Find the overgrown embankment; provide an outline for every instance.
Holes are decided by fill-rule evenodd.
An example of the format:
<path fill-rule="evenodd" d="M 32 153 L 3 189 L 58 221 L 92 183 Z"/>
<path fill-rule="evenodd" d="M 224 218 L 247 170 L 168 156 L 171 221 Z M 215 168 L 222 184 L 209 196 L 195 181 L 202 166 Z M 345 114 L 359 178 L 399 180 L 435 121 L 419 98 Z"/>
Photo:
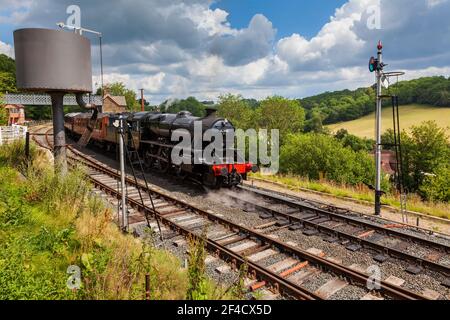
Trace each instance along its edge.
<path fill-rule="evenodd" d="M 358 185 L 354 186 L 347 184 L 341 184 L 331 181 L 323 180 L 314 180 L 291 174 L 269 176 L 258 173 L 250 175 L 252 177 L 281 184 L 291 190 L 296 191 L 304 189 L 323 193 L 338 197 L 370 202 L 374 203 L 374 192 L 364 185 Z M 431 202 L 423 201 L 418 195 L 410 194 L 408 197 L 407 209 L 413 211 L 441 218 L 450 219 L 450 204 L 443 202 Z M 382 204 L 391 206 L 400 209 L 401 206 L 398 194 L 390 193 L 382 197 Z"/>
<path fill-rule="evenodd" d="M 0 149 L 0 299 L 145 299 L 145 275 L 150 274 L 151 299 L 186 299 L 190 287 L 190 298 L 196 297 L 192 293 L 191 278 L 176 257 L 130 236 L 122 234 L 111 221 L 111 212 L 100 199 L 91 193 L 91 188 L 86 181 L 82 168 L 71 171 L 66 177 L 61 178 L 45 165 L 40 149 L 32 148 L 32 161 L 27 169 L 22 143 L 16 143 Z M 223 292 L 207 280 L 201 298 L 215 299 L 217 292 Z M 67 274 L 68 266 L 77 266 L 82 271 L 79 284 L 76 275 Z M 80 284 L 79 289 L 70 289 L 78 286 Z"/>

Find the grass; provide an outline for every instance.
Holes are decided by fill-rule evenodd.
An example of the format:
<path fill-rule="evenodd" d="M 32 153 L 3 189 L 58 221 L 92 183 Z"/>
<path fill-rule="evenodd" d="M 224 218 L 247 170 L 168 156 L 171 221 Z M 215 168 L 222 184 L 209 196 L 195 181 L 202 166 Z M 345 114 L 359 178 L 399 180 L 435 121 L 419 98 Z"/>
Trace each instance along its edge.
<path fill-rule="evenodd" d="M 91 192 L 91 187 L 86 181 L 84 169 L 78 168 L 62 178 L 54 174 L 52 169 L 43 167 L 43 161 L 34 147 L 33 156 L 28 167 L 22 153 L 23 149 L 20 143 L 0 147 L 0 228 L 0 299 L 5 300 L 25 299 L 54 300 L 78 299 L 91 300 L 141 300 L 145 298 L 145 275 L 150 274 L 150 299 L 185 299 L 191 285 L 187 270 L 183 268 L 180 260 L 167 251 L 157 249 L 150 243 L 146 243 L 131 236 L 123 234 L 111 220 L 111 212 L 98 197 Z M 237 297 L 200 274 L 203 285 L 201 299 L 233 299 Z M 68 266 L 78 266 L 81 271 L 81 287 L 77 289 L 69 289 L 67 285 L 70 276 Z M 11 151 L 18 151 L 12 155 Z"/>
<path fill-rule="evenodd" d="M 450 118 L 450 107 L 446 108 L 440 108 L 432 106 L 422 105 L 405 105 L 400 107 L 400 119 L 402 128 L 407 129 L 411 128 L 413 125 L 417 125 L 424 121 L 432 120 L 436 121 L 439 127 L 447 128 L 447 133 L 450 134 L 449 120 Z M 374 138 L 375 134 L 375 114 L 374 113 L 356 120 L 335 124 L 327 126 L 332 132 L 336 132 L 340 129 L 346 129 L 350 133 L 360 137 L 370 138 Z M 383 130 L 387 130 L 388 128 L 392 128 L 392 108 L 384 108 L 382 115 L 382 124 Z"/>
<path fill-rule="evenodd" d="M 374 202 L 374 193 L 364 185 L 356 186 L 343 185 L 328 181 L 314 181 L 302 177 L 291 175 L 279 175 L 269 176 L 258 173 L 251 176 L 257 178 L 258 178 L 282 184 L 291 190 L 296 191 L 303 189 L 320 192 L 338 197 L 344 197 L 362 201 Z M 424 202 L 416 195 L 409 195 L 407 206 L 408 210 L 446 219 L 450 219 L 450 204 L 446 203 L 436 203 Z M 398 195 L 392 195 L 388 194 L 382 198 L 382 203 L 396 208 L 400 208 L 400 201 Z"/>

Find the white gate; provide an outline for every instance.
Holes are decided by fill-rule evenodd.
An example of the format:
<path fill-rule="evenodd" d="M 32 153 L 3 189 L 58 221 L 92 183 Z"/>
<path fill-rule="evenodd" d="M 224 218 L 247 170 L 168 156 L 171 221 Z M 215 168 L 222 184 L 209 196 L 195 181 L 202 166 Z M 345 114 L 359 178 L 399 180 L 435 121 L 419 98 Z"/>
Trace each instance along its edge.
<path fill-rule="evenodd" d="M 0 145 L 7 144 L 17 140 L 24 139 L 25 139 L 26 134 L 28 128 L 24 126 L 13 125 L 13 126 L 0 127 Z"/>

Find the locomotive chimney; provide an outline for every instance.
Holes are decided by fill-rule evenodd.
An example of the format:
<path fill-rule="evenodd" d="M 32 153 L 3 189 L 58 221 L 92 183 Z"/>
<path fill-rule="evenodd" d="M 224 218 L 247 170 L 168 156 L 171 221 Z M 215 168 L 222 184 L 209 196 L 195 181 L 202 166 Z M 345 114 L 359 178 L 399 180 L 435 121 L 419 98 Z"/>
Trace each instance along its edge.
<path fill-rule="evenodd" d="M 205 109 L 206 113 L 206 117 L 215 116 L 217 112 L 217 109 L 212 107 L 208 107 Z"/>

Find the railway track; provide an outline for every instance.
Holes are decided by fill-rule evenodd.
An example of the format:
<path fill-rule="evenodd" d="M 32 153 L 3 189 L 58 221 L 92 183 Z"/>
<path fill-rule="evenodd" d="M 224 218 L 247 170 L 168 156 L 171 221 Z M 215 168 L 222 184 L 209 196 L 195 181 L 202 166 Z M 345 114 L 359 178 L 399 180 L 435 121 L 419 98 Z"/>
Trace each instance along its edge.
<path fill-rule="evenodd" d="M 433 239 L 401 231 L 396 228 L 405 228 L 405 225 L 397 225 L 390 223 L 378 223 L 358 217 L 316 207 L 301 200 L 275 194 L 269 191 L 243 186 L 239 186 L 239 193 L 228 192 L 229 197 L 249 210 L 258 212 L 261 218 L 270 221 L 260 229 L 266 229 L 271 233 L 277 228 L 286 228 L 292 231 L 302 232 L 305 236 L 320 236 L 325 241 L 331 243 L 340 243 L 350 250 L 355 252 L 363 249 L 370 250 L 373 254 L 373 259 L 381 264 L 391 258 L 397 258 L 411 263 L 406 270 L 408 273 L 415 274 L 421 273 L 424 268 L 441 273 L 445 278 L 442 285 L 450 287 L 450 267 L 438 261 L 449 258 L 450 246 L 445 243 L 449 239 Z M 242 192 L 246 192 L 255 196 L 250 201 L 242 196 Z M 420 256 L 416 254 L 413 246 L 420 246 Z"/>
<path fill-rule="evenodd" d="M 378 288 L 368 289 L 368 283 L 372 283 L 372 278 L 364 272 L 347 267 L 324 257 L 319 253 L 305 251 L 270 237 L 263 233 L 226 220 L 222 215 L 201 209 L 154 188 L 148 190 L 144 184 L 127 176 L 128 192 L 126 199 L 131 209 L 129 216 L 130 229 L 138 234 L 143 228 L 149 227 L 158 233 L 156 218 L 165 226 L 160 230 L 170 238 L 181 234 L 186 237 L 203 238 L 209 252 L 213 255 L 213 259 L 221 259 L 236 269 L 245 263 L 250 276 L 246 283 L 252 291 L 267 287 L 275 293 L 301 300 L 313 300 L 330 299 L 338 292 L 355 286 L 362 292 L 360 299 L 397 299 L 418 300 L 427 299 L 422 295 L 381 280 Z M 119 172 L 85 155 L 69 146 L 69 160 L 72 164 L 81 163 L 88 168 L 88 176 L 93 185 L 116 201 L 121 197 L 117 184 Z M 311 280 L 325 275 L 328 280 L 316 290 L 308 289 L 304 284 Z M 277 256 L 278 261 L 269 265 L 264 263 L 268 258 Z M 41 146 L 51 149 L 51 145 L 46 134 L 47 145 L 35 139 Z M 152 210 L 151 200 L 155 206 Z M 152 200 L 147 194 L 152 194 Z"/>

